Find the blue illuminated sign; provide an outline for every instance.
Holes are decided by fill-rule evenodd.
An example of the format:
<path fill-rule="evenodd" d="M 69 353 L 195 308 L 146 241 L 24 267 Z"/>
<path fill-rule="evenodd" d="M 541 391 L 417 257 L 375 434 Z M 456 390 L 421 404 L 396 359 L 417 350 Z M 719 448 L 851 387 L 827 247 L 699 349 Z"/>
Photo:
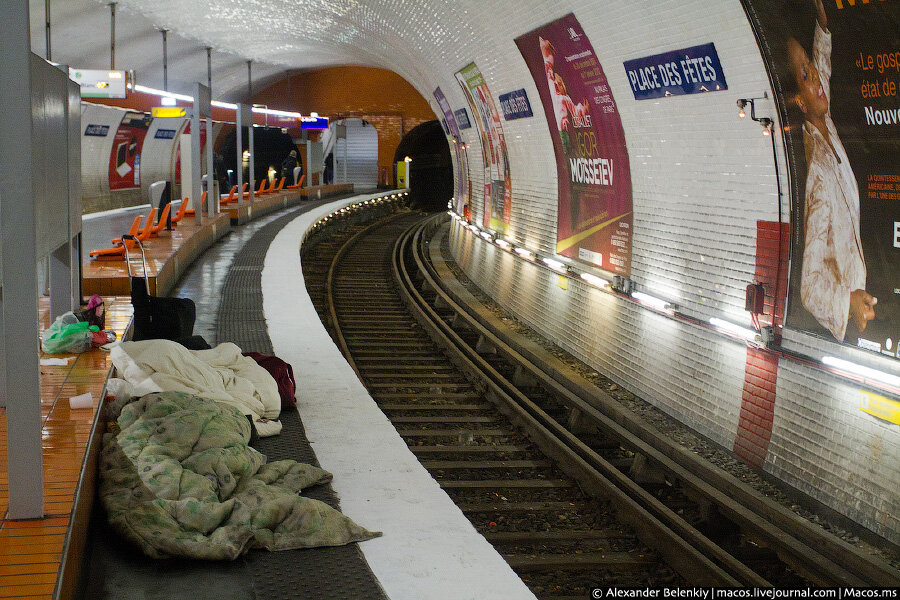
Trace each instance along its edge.
<path fill-rule="evenodd" d="M 159 128 L 156 132 L 154 136 L 155 139 L 174 139 L 176 134 L 176 130 L 172 129 L 165 129 Z"/>
<path fill-rule="evenodd" d="M 329 121 L 328 117 L 321 117 L 303 116 L 300 118 L 301 122 L 301 129 L 328 129 L 329 125 Z"/>
<path fill-rule="evenodd" d="M 84 134 L 86 136 L 107 137 L 109 129 L 109 125 L 89 124 L 86 127 Z"/>
<path fill-rule="evenodd" d="M 636 100 L 644 100 L 668 96 L 692 94 L 714 91 L 727 90 L 727 84 L 714 44 L 710 43 L 688 48 L 635 59 L 623 62 L 627 77 Z"/>
<path fill-rule="evenodd" d="M 462 108 L 454 111 L 454 115 L 458 124 L 460 130 L 465 129 L 471 128 L 471 124 L 467 113 L 465 108 Z"/>
<path fill-rule="evenodd" d="M 533 116 L 532 110 L 525 89 L 520 89 L 499 96 L 501 107 L 505 120 L 510 120 Z"/>

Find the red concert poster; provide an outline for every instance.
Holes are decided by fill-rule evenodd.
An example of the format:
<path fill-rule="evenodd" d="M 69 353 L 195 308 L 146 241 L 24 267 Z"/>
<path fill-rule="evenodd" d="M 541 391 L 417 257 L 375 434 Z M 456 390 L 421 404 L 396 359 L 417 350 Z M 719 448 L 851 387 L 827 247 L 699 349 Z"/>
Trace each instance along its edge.
<path fill-rule="evenodd" d="M 515 39 L 536 84 L 547 119 L 554 147 L 558 176 L 557 253 L 623 275 L 630 274 L 632 229 L 632 191 L 629 162 L 623 126 L 605 75 L 590 42 L 572 13 Z"/>

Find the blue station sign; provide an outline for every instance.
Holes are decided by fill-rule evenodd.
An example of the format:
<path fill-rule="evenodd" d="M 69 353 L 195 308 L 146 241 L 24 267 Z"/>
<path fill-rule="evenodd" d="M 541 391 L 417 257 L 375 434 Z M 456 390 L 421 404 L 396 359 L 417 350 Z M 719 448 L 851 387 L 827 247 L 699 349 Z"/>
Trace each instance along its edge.
<path fill-rule="evenodd" d="M 468 116 L 467 112 L 465 108 L 462 108 L 454 111 L 454 115 L 458 124 L 460 130 L 471 128 L 471 123 Z"/>
<path fill-rule="evenodd" d="M 84 135 L 88 136 L 107 137 L 109 129 L 109 125 L 92 124 L 88 124 L 85 129 Z"/>
<path fill-rule="evenodd" d="M 301 125 L 301 129 L 328 129 L 329 125 L 329 121 L 328 117 L 310 116 L 302 116 L 300 119 Z"/>
<path fill-rule="evenodd" d="M 499 96 L 501 107 L 505 121 L 534 116 L 526 93 L 525 89 L 519 89 Z"/>
<path fill-rule="evenodd" d="M 176 134 L 176 130 L 172 129 L 167 129 L 159 128 L 156 132 L 153 139 L 174 139 Z"/>
<path fill-rule="evenodd" d="M 727 90 L 727 84 L 714 44 L 709 43 L 692 47 L 641 58 L 625 61 L 624 67 L 636 101 L 669 96 L 692 94 L 723 90 Z"/>

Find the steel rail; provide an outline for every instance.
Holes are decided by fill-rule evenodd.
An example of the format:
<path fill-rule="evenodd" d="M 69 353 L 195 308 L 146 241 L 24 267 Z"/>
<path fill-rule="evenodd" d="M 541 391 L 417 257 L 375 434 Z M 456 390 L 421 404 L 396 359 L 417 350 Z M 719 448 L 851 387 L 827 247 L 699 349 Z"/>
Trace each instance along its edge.
<path fill-rule="evenodd" d="M 393 257 L 396 283 L 408 307 L 435 342 L 453 352 L 453 362 L 472 377 L 477 377 L 489 393 L 488 397 L 518 425 L 526 431 L 529 438 L 550 457 L 558 461 L 558 466 L 577 481 L 587 493 L 608 500 L 616 506 L 622 518 L 634 528 L 642 542 L 659 552 L 670 566 L 694 585 L 723 586 L 748 585 L 771 585 L 741 564 L 729 564 L 729 570 L 724 569 L 708 556 L 718 549 L 710 546 L 701 551 L 700 533 L 667 508 L 561 426 L 514 387 L 453 330 L 422 297 L 416 281 L 424 272 L 420 269 L 412 274 L 403 258 L 405 252 L 412 252 L 421 236 L 422 225 L 413 227 L 397 241 Z M 719 555 L 718 562 L 728 562 L 728 557 Z"/>
<path fill-rule="evenodd" d="M 697 496 L 709 498 L 722 514 L 738 523 L 748 536 L 774 549 L 782 560 L 815 582 L 824 585 L 900 585 L 900 573 L 884 561 L 867 555 L 855 547 L 811 524 L 791 511 L 709 464 L 642 423 L 638 418 L 601 390 L 585 383 L 573 382 L 559 361 L 535 349 L 521 347 L 510 332 L 499 330 L 486 311 L 470 310 L 472 296 L 457 283 L 445 286 L 432 262 L 424 257 L 425 227 L 434 227 L 440 216 L 420 228 L 417 243 L 419 252 L 414 253 L 418 277 L 436 296 L 435 303 L 454 312 L 454 328 L 467 328 L 479 332 L 485 345 L 507 357 L 509 362 L 520 366 L 528 376 L 603 430 L 618 436 L 624 443 L 668 471 Z"/>

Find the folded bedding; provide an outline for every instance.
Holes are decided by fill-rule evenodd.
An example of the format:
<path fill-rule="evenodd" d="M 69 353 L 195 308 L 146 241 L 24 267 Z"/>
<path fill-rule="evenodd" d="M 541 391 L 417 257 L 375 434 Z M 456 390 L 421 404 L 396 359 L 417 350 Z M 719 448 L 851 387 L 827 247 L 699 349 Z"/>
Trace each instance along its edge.
<path fill-rule="evenodd" d="M 205 559 L 234 559 L 253 547 L 277 550 L 340 545 L 382 535 L 363 528 L 324 503 L 297 495 L 303 488 L 330 481 L 331 475 L 320 468 L 287 460 L 268 463 L 263 455 L 248 445 L 251 426 L 239 408 L 174 390 L 147 394 L 124 405 L 103 441 L 99 494 L 112 526 L 151 557 L 183 557 Z"/>
<path fill-rule="evenodd" d="M 260 436 L 278 434 L 281 424 L 276 420 L 280 414 L 281 402 L 277 384 L 270 374 L 251 358 L 242 356 L 240 347 L 232 343 L 224 343 L 208 350 L 190 350 L 173 341 L 159 339 L 115 344 L 111 349 L 111 358 L 120 376 L 132 384 L 136 396 L 163 391 L 179 391 L 233 406 L 246 415 L 251 415 Z"/>

